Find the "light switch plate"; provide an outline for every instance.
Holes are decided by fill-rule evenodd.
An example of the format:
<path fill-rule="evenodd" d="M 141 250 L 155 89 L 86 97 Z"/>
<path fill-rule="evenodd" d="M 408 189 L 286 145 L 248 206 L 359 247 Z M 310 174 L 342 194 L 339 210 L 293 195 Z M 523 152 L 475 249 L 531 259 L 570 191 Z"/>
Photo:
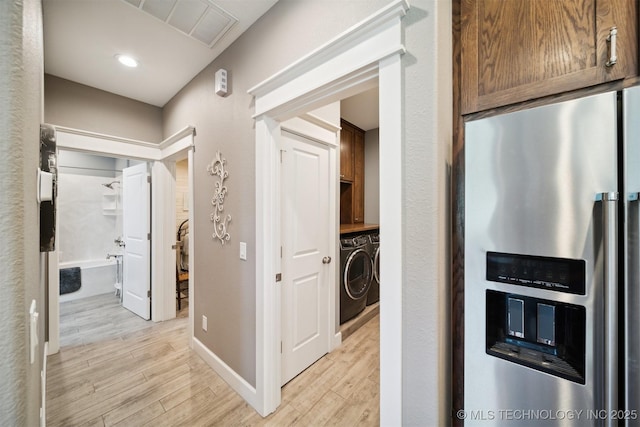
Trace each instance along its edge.
<path fill-rule="evenodd" d="M 36 301 L 32 300 L 30 307 L 30 362 L 32 365 L 35 361 L 36 351 L 39 343 L 38 334 L 38 322 L 39 314 L 36 310 Z"/>
<path fill-rule="evenodd" d="M 247 260 L 247 249 L 246 242 L 240 242 L 240 259 L 243 260 Z"/>
<path fill-rule="evenodd" d="M 53 201 L 53 179 L 54 175 L 52 173 L 41 171 L 43 170 L 38 169 L 38 186 L 37 199 L 38 203 L 46 201 Z"/>

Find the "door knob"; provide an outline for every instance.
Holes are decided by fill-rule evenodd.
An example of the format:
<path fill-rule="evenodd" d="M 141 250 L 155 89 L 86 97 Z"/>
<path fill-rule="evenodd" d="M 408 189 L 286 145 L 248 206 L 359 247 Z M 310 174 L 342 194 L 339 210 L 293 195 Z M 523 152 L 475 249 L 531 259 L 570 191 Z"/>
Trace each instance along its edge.
<path fill-rule="evenodd" d="M 322 260 L 323 264 L 329 264 L 331 261 L 331 257 L 327 256 L 324 256 Z"/>

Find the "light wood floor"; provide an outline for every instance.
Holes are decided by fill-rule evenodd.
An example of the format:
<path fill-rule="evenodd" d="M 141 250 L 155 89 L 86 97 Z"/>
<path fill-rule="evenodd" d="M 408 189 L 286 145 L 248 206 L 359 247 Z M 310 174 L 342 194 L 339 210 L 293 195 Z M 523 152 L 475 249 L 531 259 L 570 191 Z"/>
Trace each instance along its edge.
<path fill-rule="evenodd" d="M 187 346 L 188 307 L 183 309 L 177 319 L 160 323 L 147 322 L 121 308 L 117 299 L 111 294 L 61 304 L 61 352 L 48 358 L 47 393 L 47 426 L 203 426 L 272 426 L 295 425 L 307 426 L 334 425 L 379 425 L 379 316 L 375 316 L 343 342 L 342 346 L 324 357 L 282 388 L 282 403 L 276 412 L 263 419 Z"/>

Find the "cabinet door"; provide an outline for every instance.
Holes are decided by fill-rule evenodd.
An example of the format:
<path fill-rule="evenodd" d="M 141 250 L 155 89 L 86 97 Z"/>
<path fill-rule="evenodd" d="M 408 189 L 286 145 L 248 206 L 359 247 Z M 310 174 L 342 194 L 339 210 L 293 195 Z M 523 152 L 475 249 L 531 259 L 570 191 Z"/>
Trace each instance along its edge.
<path fill-rule="evenodd" d="M 341 122 L 340 141 L 340 181 L 353 181 L 354 177 L 354 166 L 353 149 L 355 130 L 349 123 L 343 121 Z"/>
<path fill-rule="evenodd" d="M 354 156 L 354 169 L 353 192 L 353 223 L 364 223 L 364 139 L 364 132 L 360 131 L 356 131 L 354 139 L 354 148 L 353 152 Z"/>
<path fill-rule="evenodd" d="M 461 0 L 461 34 L 462 114 L 469 113 L 589 86 L 637 74 L 637 1 L 632 0 Z M 612 26 L 617 26 L 617 63 L 610 67 L 605 65 L 609 58 L 609 45 L 607 37 Z"/>

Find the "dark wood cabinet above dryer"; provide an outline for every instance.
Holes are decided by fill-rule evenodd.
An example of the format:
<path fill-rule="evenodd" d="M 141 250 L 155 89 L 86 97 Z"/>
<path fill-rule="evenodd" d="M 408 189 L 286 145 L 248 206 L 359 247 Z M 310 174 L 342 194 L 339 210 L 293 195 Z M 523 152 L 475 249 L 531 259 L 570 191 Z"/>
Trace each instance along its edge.
<path fill-rule="evenodd" d="M 364 223 L 364 150 L 365 132 L 356 126 L 344 120 L 341 120 L 340 145 L 340 220 L 341 224 Z"/>

